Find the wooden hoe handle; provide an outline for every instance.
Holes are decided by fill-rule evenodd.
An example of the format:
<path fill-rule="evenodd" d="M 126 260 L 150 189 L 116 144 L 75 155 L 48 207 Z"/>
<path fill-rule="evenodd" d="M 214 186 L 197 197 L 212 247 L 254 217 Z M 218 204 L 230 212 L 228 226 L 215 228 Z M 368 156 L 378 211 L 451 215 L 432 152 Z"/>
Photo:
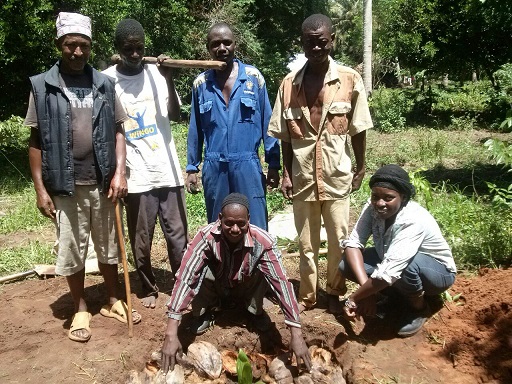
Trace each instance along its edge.
<path fill-rule="evenodd" d="M 127 313 L 128 329 L 128 333 L 129 337 L 133 337 L 133 322 L 132 311 L 131 294 L 131 290 L 128 271 L 128 266 L 124 240 L 122 227 L 121 212 L 121 205 L 119 202 L 116 207 L 116 226 L 118 238 L 118 241 L 122 258 L 123 269 L 124 273 L 124 278 L 126 293 L 126 300 L 128 315 Z"/>
<path fill-rule="evenodd" d="M 225 68 L 227 64 L 221 61 L 205 60 L 190 60 L 170 59 L 166 59 L 160 64 L 167 67 L 178 68 L 196 68 L 217 69 L 221 70 Z M 157 58 L 153 57 L 144 57 L 142 61 L 145 64 L 157 64 Z M 112 64 L 116 64 L 121 62 L 120 55 L 116 54 L 111 57 Z"/>

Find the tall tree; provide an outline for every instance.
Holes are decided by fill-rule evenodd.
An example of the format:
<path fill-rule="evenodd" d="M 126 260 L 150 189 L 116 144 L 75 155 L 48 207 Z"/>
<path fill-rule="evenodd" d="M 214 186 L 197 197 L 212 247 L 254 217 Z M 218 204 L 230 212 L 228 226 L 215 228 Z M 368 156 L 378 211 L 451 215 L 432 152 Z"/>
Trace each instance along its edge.
<path fill-rule="evenodd" d="M 364 82 L 367 95 L 369 95 L 372 91 L 372 35 L 372 0 L 363 0 L 363 7 L 364 8 L 363 15 L 363 32 L 364 38 L 363 61 L 363 82 Z"/>
<path fill-rule="evenodd" d="M 350 66 L 355 67 L 361 63 L 363 59 L 363 43 L 362 0 L 329 0 L 329 14 L 333 22 L 333 26 L 336 34 L 333 55 L 335 59 L 344 64 Z"/>
<path fill-rule="evenodd" d="M 377 25 L 376 32 L 376 44 L 380 55 L 390 60 L 397 58 L 402 66 L 417 70 L 425 69 L 434 74 L 450 73 L 461 78 L 468 79 L 474 69 L 487 72 L 489 76 L 503 64 L 512 61 L 512 50 L 503 48 L 512 38 L 512 2 L 501 0 L 375 0 L 376 6 L 374 13 Z"/>
<path fill-rule="evenodd" d="M 55 20 L 54 5 L 52 1 L 39 0 L 4 0 L 0 6 L 0 82 L 2 89 L 0 93 L 0 119 L 5 119 L 12 115 L 25 115 L 29 92 L 29 84 L 28 77 L 44 70 L 56 61 L 57 51 L 54 43 L 55 33 Z"/>

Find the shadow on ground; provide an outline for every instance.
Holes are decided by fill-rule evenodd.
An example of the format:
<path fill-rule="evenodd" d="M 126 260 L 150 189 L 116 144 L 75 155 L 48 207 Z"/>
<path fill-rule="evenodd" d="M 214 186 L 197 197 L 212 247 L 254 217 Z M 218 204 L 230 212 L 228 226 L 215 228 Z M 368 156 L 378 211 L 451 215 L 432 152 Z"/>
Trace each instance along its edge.
<path fill-rule="evenodd" d="M 439 165 L 431 169 L 421 172 L 420 175 L 426 178 L 432 185 L 440 185 L 445 182 L 460 191 L 466 195 L 481 194 L 488 194 L 489 192 L 486 182 L 490 182 L 497 185 L 500 188 L 507 188 L 512 182 L 512 172 L 507 172 L 507 168 L 505 168 L 501 165 L 493 165 L 477 163 L 470 167 L 452 169 Z"/>

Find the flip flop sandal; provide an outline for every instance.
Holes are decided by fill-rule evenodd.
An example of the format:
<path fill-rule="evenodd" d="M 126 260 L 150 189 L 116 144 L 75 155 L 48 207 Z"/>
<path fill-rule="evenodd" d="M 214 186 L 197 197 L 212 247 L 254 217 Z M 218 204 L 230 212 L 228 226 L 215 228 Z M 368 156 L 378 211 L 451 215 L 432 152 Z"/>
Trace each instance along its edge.
<path fill-rule="evenodd" d="M 126 304 L 121 300 L 119 300 L 111 306 L 105 305 L 100 309 L 100 314 L 106 317 L 114 318 L 121 322 L 126 323 L 128 322 L 127 317 L 128 310 Z M 133 323 L 136 324 L 141 321 L 141 317 L 136 310 L 132 308 L 132 313 Z M 133 316 L 133 314 L 139 315 L 138 317 Z"/>
<path fill-rule="evenodd" d="M 81 312 L 77 312 L 74 316 L 68 334 L 69 339 L 80 342 L 87 342 L 91 337 L 91 331 L 89 325 L 92 315 L 88 312 L 83 311 Z M 77 331 L 79 330 L 85 330 L 88 332 L 88 336 L 84 338 L 76 336 L 71 332 Z"/>

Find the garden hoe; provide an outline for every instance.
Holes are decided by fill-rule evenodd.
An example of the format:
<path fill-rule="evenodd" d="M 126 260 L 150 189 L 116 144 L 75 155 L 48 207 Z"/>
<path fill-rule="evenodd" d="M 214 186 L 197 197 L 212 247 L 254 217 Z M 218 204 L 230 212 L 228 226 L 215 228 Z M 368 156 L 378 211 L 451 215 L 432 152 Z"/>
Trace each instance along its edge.
<path fill-rule="evenodd" d="M 166 67 L 179 68 L 197 68 L 216 69 L 223 70 L 227 65 L 226 63 L 221 61 L 207 60 L 190 60 L 170 59 L 164 59 L 161 65 Z M 157 64 L 157 58 L 153 57 L 144 57 L 142 61 L 143 64 Z M 112 64 L 117 64 L 121 62 L 120 54 L 114 54 L 111 58 Z"/>
<path fill-rule="evenodd" d="M 128 333 L 129 337 L 133 337 L 133 319 L 132 314 L 131 291 L 127 259 L 122 226 L 121 203 L 118 203 L 115 210 L 116 214 L 116 228 L 122 261 L 124 276 L 125 287 L 126 295 L 127 312 Z"/>
<path fill-rule="evenodd" d="M 45 278 L 49 276 L 56 276 L 55 270 L 55 266 L 51 265 L 35 265 L 33 269 L 28 271 L 13 274 L 6 276 L 0 277 L 0 283 L 5 283 L 17 279 L 36 274 L 41 278 Z"/>

